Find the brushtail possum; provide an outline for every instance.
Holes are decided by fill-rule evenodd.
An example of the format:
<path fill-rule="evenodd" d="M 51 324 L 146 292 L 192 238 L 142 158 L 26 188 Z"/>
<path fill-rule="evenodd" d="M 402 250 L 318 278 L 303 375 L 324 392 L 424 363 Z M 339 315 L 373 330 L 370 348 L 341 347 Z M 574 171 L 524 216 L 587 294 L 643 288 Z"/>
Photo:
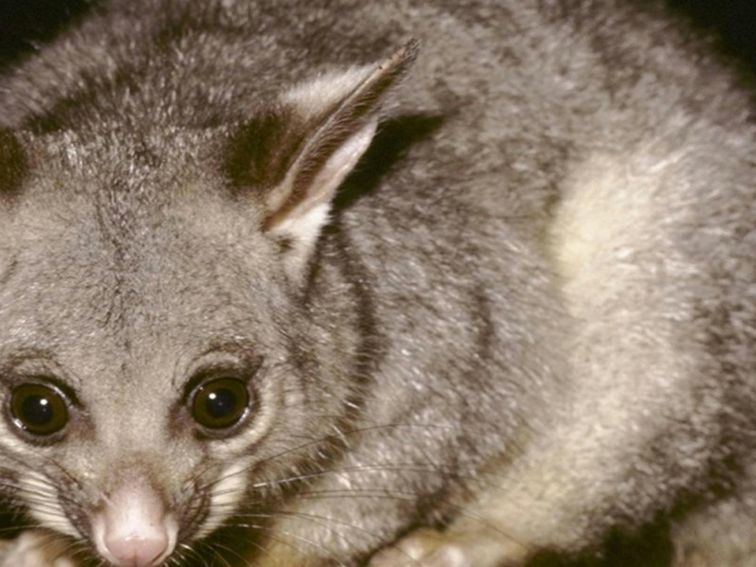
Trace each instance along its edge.
<path fill-rule="evenodd" d="M 5 70 L 0 80 L 0 484 L 17 536 L 4 545 L 0 566 L 358 566 L 491 567 L 523 565 L 547 553 L 563 558 L 600 549 L 606 536 L 667 519 L 676 566 L 756 566 L 756 147 L 752 92 L 702 39 L 656 4 L 603 0 L 421 1 L 114 0 L 94 3 L 66 30 Z"/>

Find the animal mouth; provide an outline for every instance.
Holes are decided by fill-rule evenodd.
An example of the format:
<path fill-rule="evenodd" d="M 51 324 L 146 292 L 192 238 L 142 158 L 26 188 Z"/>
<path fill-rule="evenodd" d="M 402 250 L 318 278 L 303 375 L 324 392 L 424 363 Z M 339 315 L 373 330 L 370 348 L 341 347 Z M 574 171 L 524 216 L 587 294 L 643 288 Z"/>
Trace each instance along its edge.
<path fill-rule="evenodd" d="M 155 567 L 167 559 L 176 549 L 178 534 L 178 523 L 172 513 L 167 512 L 161 497 L 147 482 L 123 484 L 108 496 L 103 507 L 95 513 L 92 519 L 92 533 L 95 546 L 100 555 L 116 567 Z"/>

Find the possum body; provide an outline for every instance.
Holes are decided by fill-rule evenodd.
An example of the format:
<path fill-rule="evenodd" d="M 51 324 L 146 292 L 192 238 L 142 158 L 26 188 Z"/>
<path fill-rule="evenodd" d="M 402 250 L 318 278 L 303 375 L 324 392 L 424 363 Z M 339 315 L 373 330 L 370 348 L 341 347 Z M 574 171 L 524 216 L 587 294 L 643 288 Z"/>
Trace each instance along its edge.
<path fill-rule="evenodd" d="M 7 543 L 0 565 L 227 566 L 495 567 L 524 564 L 549 552 L 563 558 L 598 551 L 608 535 L 667 521 L 676 565 L 756 566 L 756 142 L 752 92 L 698 35 L 653 2 L 518 0 L 421 1 L 115 0 L 91 4 L 69 28 L 5 70 L 0 77 L 0 485 L 21 537 Z"/>

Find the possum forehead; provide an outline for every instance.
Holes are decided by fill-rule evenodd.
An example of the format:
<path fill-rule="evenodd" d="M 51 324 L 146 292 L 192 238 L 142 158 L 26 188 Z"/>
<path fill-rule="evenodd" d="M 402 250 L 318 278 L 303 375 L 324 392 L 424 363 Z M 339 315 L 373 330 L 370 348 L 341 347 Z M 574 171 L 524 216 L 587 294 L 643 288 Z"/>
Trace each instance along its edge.
<path fill-rule="evenodd" d="M 173 354 L 178 350 L 207 348 L 206 344 L 231 335 L 250 341 L 267 341 L 272 313 L 281 301 L 281 293 L 277 291 L 275 257 L 269 244 L 255 229 L 255 222 L 238 207 L 210 193 L 200 203 L 198 193 L 187 184 L 186 194 L 154 210 L 121 204 L 121 217 L 109 203 L 91 199 L 87 193 L 71 193 L 60 199 L 48 190 L 46 199 L 32 191 L 1 211 L 0 238 L 0 314 L 4 321 L 1 344 L 71 351 L 70 357 L 123 358 L 112 350 L 128 348 L 133 357 L 143 359 L 154 351 Z"/>

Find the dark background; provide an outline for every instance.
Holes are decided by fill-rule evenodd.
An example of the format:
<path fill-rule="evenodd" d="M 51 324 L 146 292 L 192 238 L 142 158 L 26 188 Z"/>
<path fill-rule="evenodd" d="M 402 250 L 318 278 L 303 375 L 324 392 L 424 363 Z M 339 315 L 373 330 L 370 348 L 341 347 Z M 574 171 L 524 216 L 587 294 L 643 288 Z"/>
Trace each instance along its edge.
<path fill-rule="evenodd" d="M 84 14 L 96 0 L 0 0 L 0 69 L 51 37 L 69 22 Z M 756 71 L 756 0 L 665 0 L 675 9 L 687 15 L 703 33 L 713 33 L 719 37 L 722 50 L 738 58 Z M 642 2 L 648 0 L 628 0 L 628 2 Z"/>
<path fill-rule="evenodd" d="M 31 53 L 65 27 L 86 14 L 96 0 L 0 0 L 0 71 Z M 756 73 L 756 0 L 665 0 L 673 9 L 683 14 L 704 34 L 712 34 L 717 38 L 719 49 Z M 672 552 L 667 534 L 668 526 L 663 520 L 631 538 L 620 536 L 610 538 L 605 551 L 607 558 L 603 561 L 592 559 L 570 563 L 571 567 L 579 566 L 626 567 L 663 567 L 669 565 Z M 14 523 L 0 513 L 0 539 L 11 536 L 3 524 Z M 544 557 L 535 561 L 536 565 L 562 565 L 562 560 Z M 626 0 L 630 2 L 645 2 L 650 0 Z"/>

